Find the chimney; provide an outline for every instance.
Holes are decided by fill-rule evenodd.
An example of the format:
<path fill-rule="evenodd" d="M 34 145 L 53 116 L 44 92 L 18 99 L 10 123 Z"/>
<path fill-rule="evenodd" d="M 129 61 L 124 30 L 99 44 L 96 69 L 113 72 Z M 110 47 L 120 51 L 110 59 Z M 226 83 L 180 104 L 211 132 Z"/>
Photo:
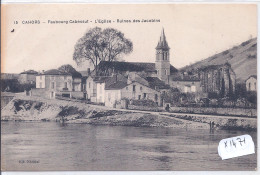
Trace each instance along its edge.
<path fill-rule="evenodd" d="M 131 84 L 132 82 L 130 74 L 129 74 L 127 78 L 127 84 Z"/>
<path fill-rule="evenodd" d="M 87 69 L 87 74 L 90 75 L 90 68 Z"/>
<path fill-rule="evenodd" d="M 135 71 L 132 75 L 134 76 L 132 78 L 135 82 L 136 78 L 136 72 Z"/>

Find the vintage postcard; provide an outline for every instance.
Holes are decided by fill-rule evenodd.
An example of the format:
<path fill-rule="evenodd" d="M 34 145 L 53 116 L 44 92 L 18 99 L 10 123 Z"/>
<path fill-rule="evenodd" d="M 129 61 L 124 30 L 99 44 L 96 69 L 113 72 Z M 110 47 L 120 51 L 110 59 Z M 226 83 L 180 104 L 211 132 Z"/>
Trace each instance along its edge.
<path fill-rule="evenodd" d="M 1 11 L 1 171 L 134 171 L 138 170 L 153 171 L 255 171 L 257 167 L 257 4 L 189 4 L 2 4 Z"/>

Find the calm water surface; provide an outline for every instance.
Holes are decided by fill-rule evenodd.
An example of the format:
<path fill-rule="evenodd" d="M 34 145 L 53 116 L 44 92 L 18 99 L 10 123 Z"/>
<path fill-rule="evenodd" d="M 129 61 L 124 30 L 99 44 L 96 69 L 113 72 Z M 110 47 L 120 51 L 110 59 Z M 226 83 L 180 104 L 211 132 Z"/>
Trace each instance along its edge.
<path fill-rule="evenodd" d="M 192 129 L 192 130 L 168 128 L 135 127 L 119 126 L 101 126 L 82 124 L 70 124 L 63 126 L 61 124 L 53 122 L 36 122 L 32 123 L 22 122 L 2 122 L 1 133 L 2 148 L 1 151 L 2 167 L 6 170 L 254 170 L 257 165 L 257 154 L 249 155 L 222 161 L 218 154 L 217 149 L 219 141 L 225 138 L 247 134 L 251 135 L 256 146 L 256 132 L 218 131 L 211 133 L 207 130 Z"/>

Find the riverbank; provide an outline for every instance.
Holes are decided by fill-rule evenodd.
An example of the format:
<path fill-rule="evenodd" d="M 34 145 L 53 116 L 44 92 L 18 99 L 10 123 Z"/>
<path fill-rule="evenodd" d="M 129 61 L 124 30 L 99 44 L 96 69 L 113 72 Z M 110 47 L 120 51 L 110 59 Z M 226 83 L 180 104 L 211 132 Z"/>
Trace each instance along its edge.
<path fill-rule="evenodd" d="M 183 114 L 163 112 L 141 111 L 136 110 L 118 109 L 110 108 L 103 106 L 87 104 L 79 102 L 54 99 L 51 100 L 37 97 L 33 97 L 18 95 L 13 98 L 2 110 L 1 120 L 6 121 L 53 121 L 69 123 L 82 123 L 104 125 L 142 126 L 149 127 L 166 127 L 191 128 L 202 128 L 209 129 L 209 123 L 214 121 L 216 129 L 243 130 L 257 130 L 257 119 L 255 118 L 232 117 L 222 116 L 216 116 L 192 114 Z"/>
<path fill-rule="evenodd" d="M 2 109 L 2 113 L 1 120 L 6 121 L 55 121 L 69 123 L 85 123 L 89 124 L 110 125 L 136 126 L 157 127 L 169 127 L 192 128 L 208 128 L 208 125 L 204 123 L 198 123 L 158 114 L 152 114 L 148 112 L 138 111 L 140 112 L 135 111 L 115 109 L 102 106 L 86 104 L 78 102 L 65 101 L 56 99 L 52 100 L 40 98 L 24 96 L 16 96 Z"/>

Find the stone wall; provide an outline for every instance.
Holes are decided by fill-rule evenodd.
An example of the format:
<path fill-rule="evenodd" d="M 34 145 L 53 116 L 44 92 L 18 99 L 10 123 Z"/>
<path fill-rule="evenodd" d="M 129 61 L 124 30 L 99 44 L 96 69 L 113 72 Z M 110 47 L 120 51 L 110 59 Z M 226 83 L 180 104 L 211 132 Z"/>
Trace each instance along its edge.
<path fill-rule="evenodd" d="M 256 109 L 252 109 L 234 108 L 215 108 L 193 107 L 171 107 L 170 110 L 172 112 L 188 113 L 203 114 L 209 114 L 228 115 L 239 116 L 243 116 L 256 117 L 257 115 L 257 111 Z"/>
<path fill-rule="evenodd" d="M 43 88 L 33 88 L 35 89 L 31 89 L 30 94 L 32 96 L 41 97 L 50 98 L 50 96 L 49 91 L 48 91 Z"/>
<path fill-rule="evenodd" d="M 149 111 L 162 111 L 165 109 L 162 107 L 155 107 L 143 106 L 129 105 L 128 104 L 128 109 L 136 110 Z"/>
<path fill-rule="evenodd" d="M 72 91 L 71 94 L 71 98 L 75 98 L 80 99 L 84 98 L 84 93 L 82 92 L 76 91 Z"/>

